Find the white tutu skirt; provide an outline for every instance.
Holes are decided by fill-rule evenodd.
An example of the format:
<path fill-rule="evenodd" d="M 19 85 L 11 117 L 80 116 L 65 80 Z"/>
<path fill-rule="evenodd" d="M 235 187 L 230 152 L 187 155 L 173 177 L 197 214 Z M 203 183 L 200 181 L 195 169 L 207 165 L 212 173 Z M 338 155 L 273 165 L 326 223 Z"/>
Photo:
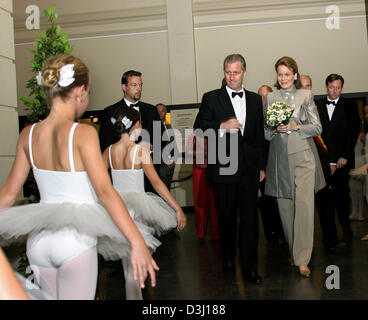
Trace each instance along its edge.
<path fill-rule="evenodd" d="M 114 223 L 109 215 L 103 206 L 99 204 L 55 203 L 38 203 L 12 207 L 7 209 L 0 210 L 0 245 L 6 246 L 13 242 L 24 241 L 26 235 L 38 233 L 45 230 L 50 231 L 56 231 L 66 228 L 71 228 L 82 234 L 97 238 L 98 243 L 97 246 L 98 252 L 103 256 L 105 260 L 119 260 L 120 258 L 130 256 L 130 243 Z M 154 252 L 161 242 L 154 237 L 154 229 L 140 222 L 134 221 L 137 227 L 151 252 Z"/>
<path fill-rule="evenodd" d="M 17 272 L 15 272 L 15 274 L 21 284 L 26 292 L 28 296 L 31 300 L 55 300 L 54 298 L 39 287 L 28 279 L 27 279 L 23 276 Z"/>
<path fill-rule="evenodd" d="M 177 227 L 176 213 L 162 198 L 151 192 L 144 193 L 136 192 L 119 192 L 119 193 L 127 207 L 129 212 L 134 220 L 142 222 L 143 224 L 154 228 L 156 235 L 160 236 Z"/>

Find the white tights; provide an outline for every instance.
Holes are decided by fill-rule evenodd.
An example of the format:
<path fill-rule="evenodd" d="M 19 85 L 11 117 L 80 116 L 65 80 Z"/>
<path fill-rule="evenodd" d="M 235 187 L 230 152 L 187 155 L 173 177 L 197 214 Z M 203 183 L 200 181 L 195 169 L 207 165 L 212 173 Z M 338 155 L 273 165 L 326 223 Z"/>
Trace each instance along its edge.
<path fill-rule="evenodd" d="M 98 274 L 98 266 L 96 240 L 90 237 L 81 235 L 74 231 L 68 230 L 64 230 L 53 233 L 49 233 L 45 232 L 28 238 L 27 245 L 27 255 L 38 286 L 44 291 L 55 299 L 62 300 L 94 300 Z"/>
<path fill-rule="evenodd" d="M 132 267 L 131 262 L 129 257 L 124 257 L 122 258 L 123 270 L 124 268 L 125 281 L 126 299 L 129 300 L 143 300 L 142 293 L 139 283 L 139 281 L 134 280 L 133 268 Z"/>

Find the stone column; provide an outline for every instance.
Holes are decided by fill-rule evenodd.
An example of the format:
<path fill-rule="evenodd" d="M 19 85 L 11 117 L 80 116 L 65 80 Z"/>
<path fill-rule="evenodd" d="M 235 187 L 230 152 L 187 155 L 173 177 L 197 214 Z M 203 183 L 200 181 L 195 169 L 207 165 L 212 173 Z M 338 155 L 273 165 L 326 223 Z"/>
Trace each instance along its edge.
<path fill-rule="evenodd" d="M 178 104 L 193 103 L 197 102 L 196 64 L 193 23 L 192 0 L 166 0 L 167 9 L 168 31 L 168 38 L 169 58 L 170 72 L 171 90 L 172 104 Z"/>
<path fill-rule="evenodd" d="M 13 12 L 13 5 L 12 0 L 0 0 L 0 28 L 1 32 L 0 51 L 0 110 L 0 186 L 3 185 L 8 175 L 14 160 L 16 151 L 16 144 L 19 133 L 17 102 L 16 77 L 14 39 L 14 32 L 12 12 Z"/>

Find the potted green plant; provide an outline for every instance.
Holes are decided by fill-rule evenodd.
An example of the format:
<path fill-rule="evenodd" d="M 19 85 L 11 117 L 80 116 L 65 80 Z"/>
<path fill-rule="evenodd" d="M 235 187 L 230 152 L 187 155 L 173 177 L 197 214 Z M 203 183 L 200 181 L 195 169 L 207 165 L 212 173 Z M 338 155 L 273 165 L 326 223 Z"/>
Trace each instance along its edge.
<path fill-rule="evenodd" d="M 65 53 L 71 53 L 73 49 L 69 43 L 67 34 L 61 32 L 60 25 L 56 25 L 55 23 L 58 18 L 58 15 L 55 11 L 55 5 L 43 11 L 48 21 L 49 25 L 45 32 L 39 31 L 40 37 L 35 39 L 36 49 L 29 49 L 33 54 L 34 56 L 30 63 L 31 65 L 31 71 L 36 74 L 41 70 L 44 64 L 50 57 Z M 33 123 L 43 119 L 49 114 L 49 106 L 47 106 L 46 98 L 42 88 L 37 83 L 36 77 L 33 77 L 27 81 L 27 87 L 30 91 L 28 96 L 22 96 L 21 99 L 28 111 L 27 115 L 27 121 Z"/>

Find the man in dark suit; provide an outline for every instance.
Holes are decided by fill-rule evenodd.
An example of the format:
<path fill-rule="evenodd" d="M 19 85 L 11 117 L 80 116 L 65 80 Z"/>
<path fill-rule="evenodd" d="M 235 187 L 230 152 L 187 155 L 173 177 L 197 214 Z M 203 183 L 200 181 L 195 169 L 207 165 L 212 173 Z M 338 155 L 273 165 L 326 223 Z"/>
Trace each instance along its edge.
<path fill-rule="evenodd" d="M 330 74 L 325 80 L 327 94 L 326 98 L 316 101 L 321 123 L 323 128 L 322 134 L 322 138 L 327 147 L 331 174 L 326 182 L 330 185 L 332 194 L 331 201 L 333 205 L 332 210 L 337 212 L 339 222 L 343 230 L 344 240 L 348 239 L 352 237 L 352 232 L 349 218 L 350 212 L 349 170 L 354 167 L 354 147 L 358 137 L 360 128 L 360 119 L 358 109 L 355 103 L 341 97 L 344 81 L 343 76 L 336 74 Z"/>
<path fill-rule="evenodd" d="M 221 240 L 224 271 L 235 271 L 234 260 L 236 256 L 237 242 L 239 246 L 240 260 L 245 280 L 255 284 L 262 284 L 262 278 L 258 273 L 258 217 L 257 206 L 259 182 L 265 178 L 265 145 L 262 100 L 258 94 L 243 89 L 243 80 L 246 74 L 246 64 L 244 58 L 238 54 L 232 54 L 224 59 L 224 73 L 227 85 L 221 88 L 204 94 L 194 127 L 194 129 L 201 129 L 208 138 L 208 155 L 207 178 L 214 188 L 216 207 L 219 214 L 219 229 Z M 239 230 L 237 227 L 239 217 Z"/>
<path fill-rule="evenodd" d="M 330 161 L 328 155 L 328 150 L 321 136 L 314 137 L 314 141 L 323 172 L 326 183 L 326 187 L 318 191 L 315 195 L 315 202 L 317 210 L 319 214 L 321 229 L 322 229 L 323 243 L 326 249 L 330 252 L 334 252 L 338 249 L 343 247 L 346 243 L 338 241 L 336 224 L 335 221 L 335 208 L 331 186 L 330 180 L 331 178 L 331 172 Z M 312 80 L 310 76 L 306 75 L 300 75 L 301 89 L 308 90 L 312 90 Z"/>
<path fill-rule="evenodd" d="M 99 135 L 101 151 L 103 152 L 110 145 L 117 142 L 119 138 L 114 132 L 113 126 L 111 119 L 117 110 L 123 106 L 133 107 L 140 112 L 141 116 L 142 133 L 136 142 L 140 144 L 153 152 L 162 152 L 159 150 L 155 150 L 155 145 L 153 144 L 154 138 L 153 136 L 154 132 L 154 120 L 159 123 L 158 128 L 160 128 L 161 122 L 156 109 L 153 105 L 145 103 L 139 100 L 141 97 L 143 84 L 142 79 L 142 72 L 131 70 L 124 73 L 122 77 L 121 83 L 124 96 L 120 101 L 104 109 L 101 117 Z M 153 187 L 145 175 L 145 187 L 146 191 L 153 191 Z M 156 133 L 160 135 L 160 130 Z"/>
<path fill-rule="evenodd" d="M 142 129 L 146 130 L 147 135 L 143 133 L 141 138 L 138 142 L 142 140 L 146 143 L 143 145 L 152 150 L 153 138 L 153 125 L 154 121 L 160 121 L 160 119 L 156 109 L 153 105 L 145 103 L 139 100 L 141 97 L 143 84 L 142 79 L 142 72 L 131 70 L 124 73 L 122 77 L 121 83 L 124 96 L 121 100 L 114 104 L 109 106 L 104 109 L 101 117 L 99 135 L 101 151 L 103 152 L 105 148 L 118 141 L 119 137 L 114 134 L 113 126 L 111 119 L 114 115 L 117 109 L 123 106 L 133 107 L 141 113 Z"/>

